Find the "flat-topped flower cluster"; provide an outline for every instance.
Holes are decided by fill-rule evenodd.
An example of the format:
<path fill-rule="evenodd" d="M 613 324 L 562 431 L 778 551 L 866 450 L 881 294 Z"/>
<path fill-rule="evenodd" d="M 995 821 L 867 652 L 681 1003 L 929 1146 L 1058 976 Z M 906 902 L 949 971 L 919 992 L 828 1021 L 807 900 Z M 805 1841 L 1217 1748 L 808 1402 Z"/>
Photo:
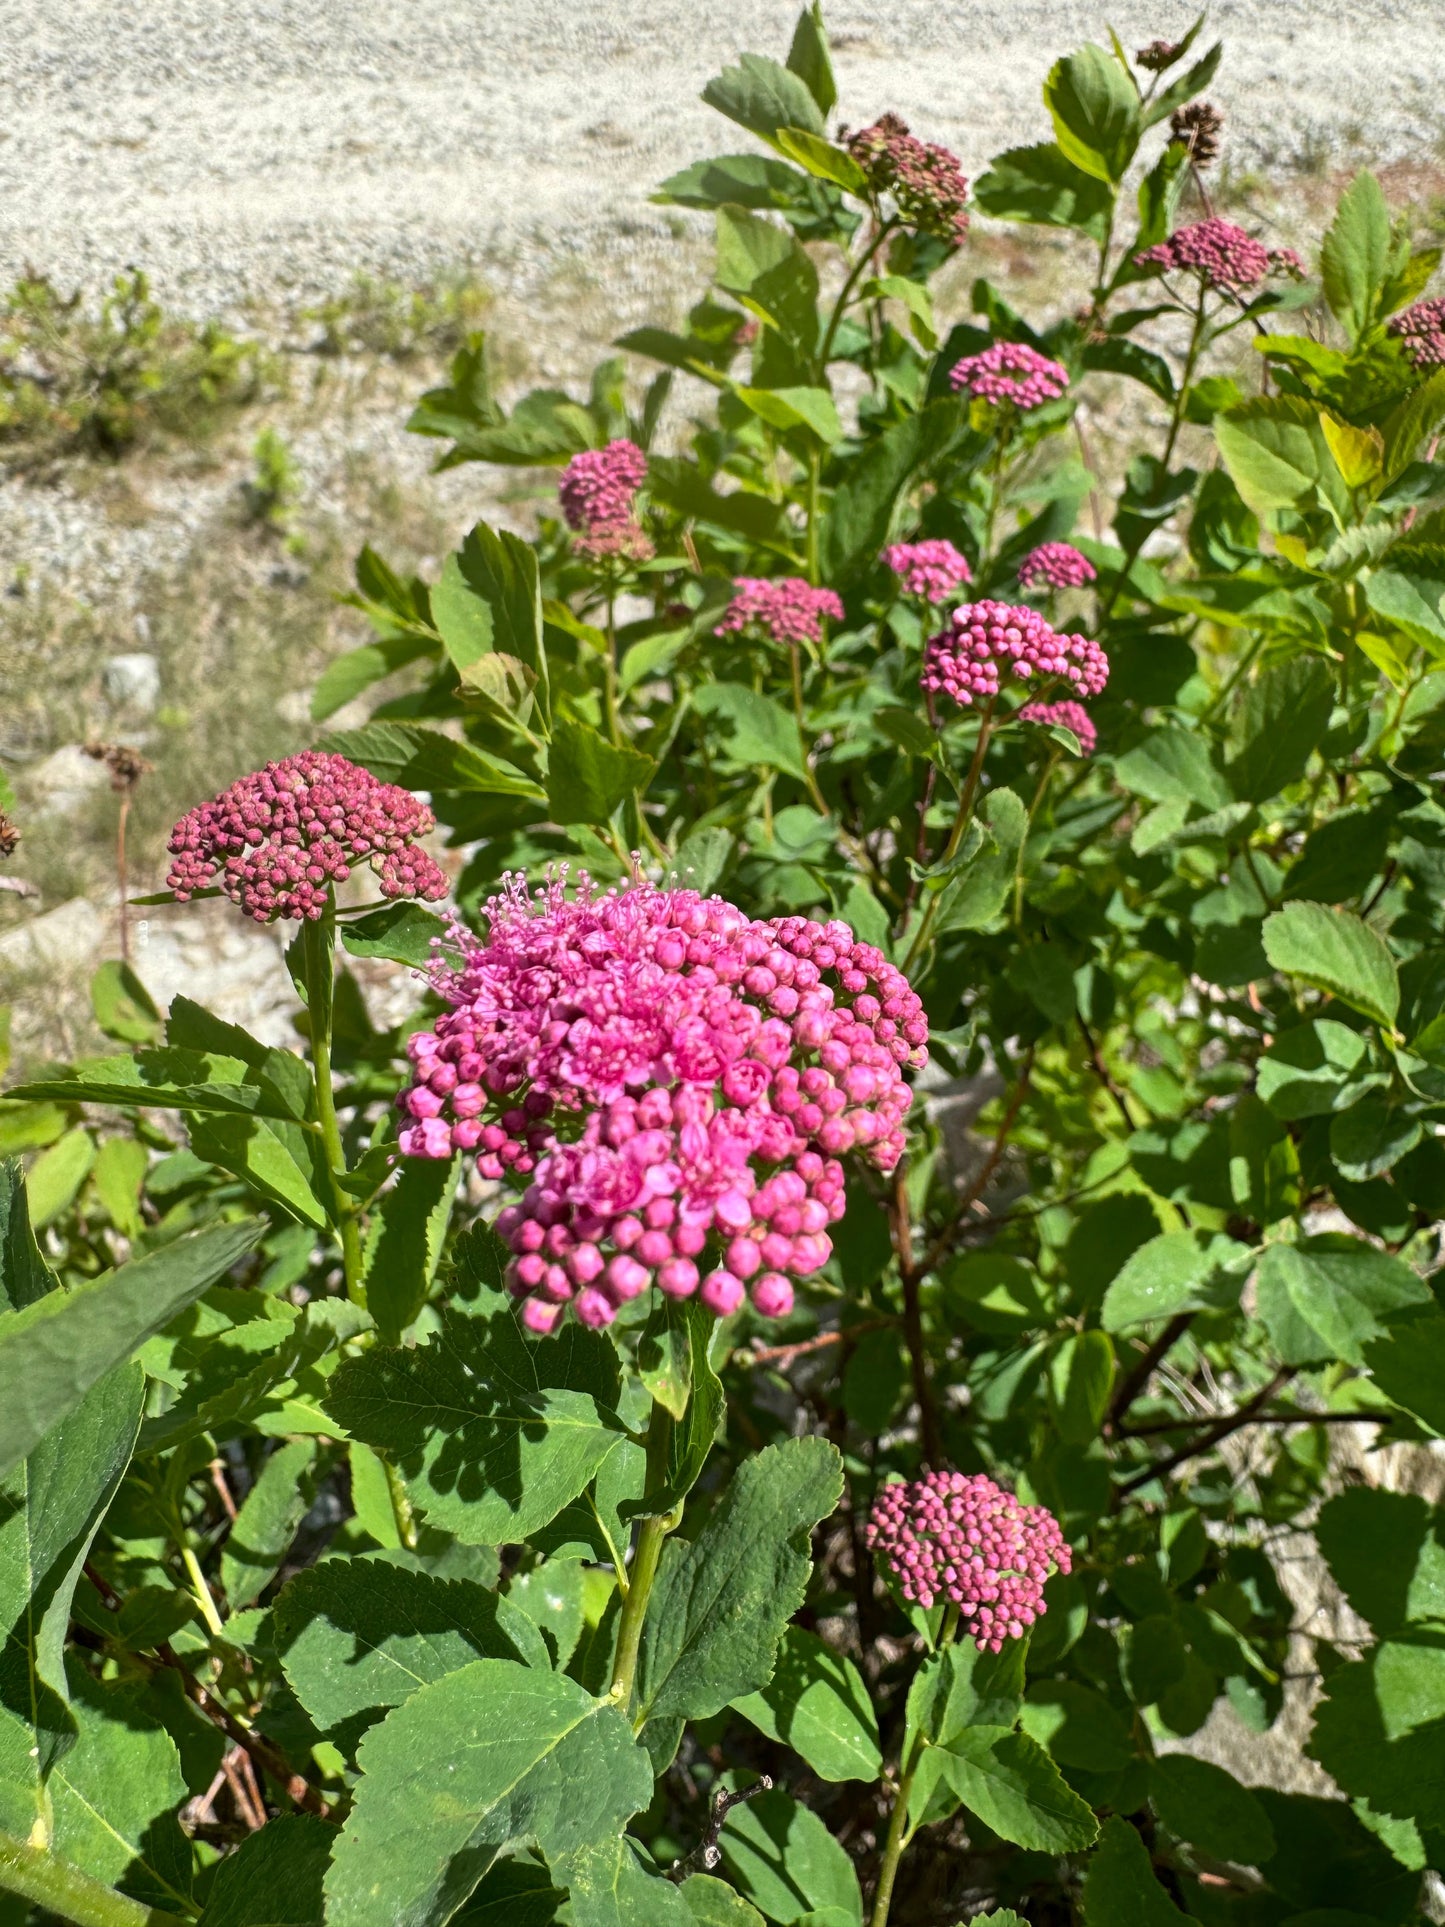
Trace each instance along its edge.
<path fill-rule="evenodd" d="M 1097 695 L 1108 682 L 1108 658 L 1096 642 L 1079 634 L 1059 634 L 1038 610 L 986 599 L 960 606 L 952 613 L 951 627 L 932 638 L 925 649 L 920 685 L 927 694 L 946 694 L 962 707 L 998 696 L 1005 675 L 1022 680 L 1063 678 L 1081 698 Z"/>
<path fill-rule="evenodd" d="M 635 497 L 647 477 L 647 457 L 631 439 L 615 439 L 599 450 L 586 450 L 573 457 L 564 470 L 559 483 L 559 499 L 567 525 L 577 534 L 577 549 L 597 561 L 612 556 L 644 561 L 652 554 L 651 545 L 637 519 Z"/>
<path fill-rule="evenodd" d="M 750 1289 L 755 1310 L 776 1318 L 792 1308 L 792 1279 L 814 1274 L 832 1255 L 827 1229 L 845 1210 L 842 1156 L 853 1152 L 884 1172 L 900 1160 L 911 1093 L 902 1070 L 926 1062 L 927 1021 L 904 975 L 842 923 L 792 917 L 756 922 L 723 899 L 641 883 L 599 896 L 584 876 L 573 894 L 558 875 L 532 899 L 519 876 L 488 904 L 485 941 L 458 930 L 462 963 L 433 972 L 435 987 L 453 1008 L 408 1043 L 415 1079 L 403 1096 L 402 1152 L 438 1158 L 469 1151 L 485 1177 L 530 1176 L 525 1194 L 501 1213 L 497 1227 L 513 1254 L 509 1279 L 530 1329 L 549 1331 L 568 1305 L 588 1325 L 608 1324 L 621 1305 L 652 1285 L 727 1316 Z"/>
<path fill-rule="evenodd" d="M 913 1482 L 889 1482 L 877 1493 L 864 1538 L 892 1574 L 904 1599 L 928 1610 L 941 1601 L 956 1606 L 965 1629 L 980 1647 L 999 1652 L 1005 1639 L 1021 1637 L 1045 1609 L 1042 1589 L 1053 1571 L 1069 1573 L 1072 1553 L 1054 1517 L 1044 1507 L 1025 1505 L 986 1476 L 934 1470 Z"/>
<path fill-rule="evenodd" d="M 714 634 L 721 636 L 756 628 L 781 647 L 820 641 L 822 619 L 843 620 L 844 606 L 834 591 L 813 586 L 802 577 L 762 578 L 738 577 L 734 584 L 734 596 Z"/>

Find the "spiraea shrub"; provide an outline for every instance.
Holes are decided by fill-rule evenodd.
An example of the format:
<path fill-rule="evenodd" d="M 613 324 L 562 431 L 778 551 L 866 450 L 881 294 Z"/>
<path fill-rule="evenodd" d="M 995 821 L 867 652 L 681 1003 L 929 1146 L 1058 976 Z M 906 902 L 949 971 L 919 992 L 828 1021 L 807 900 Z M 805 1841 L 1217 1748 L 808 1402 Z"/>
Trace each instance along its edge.
<path fill-rule="evenodd" d="M 746 53 L 705 89 L 731 139 L 657 193 L 716 230 L 716 270 L 680 328 L 640 327 L 584 382 L 501 403 L 476 336 L 411 418 L 442 460 L 524 470 L 540 504 L 534 538 L 480 524 L 427 580 L 363 551 L 353 600 L 373 630 L 317 687 L 315 745 L 198 802 L 172 835 L 169 903 L 214 894 L 282 934 L 298 998 L 294 1048 L 271 1047 L 180 995 L 163 1016 L 129 968 L 106 965 L 93 991 L 110 1054 L 33 1071 L 1 1108 L 0 1921 L 200 1927 L 950 1927 L 978 1916 L 1039 1927 L 1401 1927 L 1423 1917 L 1445 1856 L 1445 1520 L 1377 1468 L 1429 1464 L 1445 1431 L 1445 804 L 1445 331 L 1433 271 L 1366 172 L 1346 190 L 1311 263 L 1214 212 L 1208 169 L 1229 133 L 1205 99 L 1220 47 L 1085 45 L 1052 67 L 1036 142 L 981 163 L 920 138 L 880 102 L 839 102 L 820 8 L 809 7 L 784 62 Z M 980 218 L 1052 228 L 1085 294 L 1062 319 L 1028 314 L 968 265 Z M 1278 1791 L 1247 1764 L 1288 1706 L 1315 1791 Z M 406 1021 L 378 1027 L 351 966 L 381 957 L 415 971 Z M 1278 1554 L 1312 1538 L 1340 1598 L 1310 1613 L 1282 1587 Z M 325 731 L 360 696 L 369 722 Z"/>

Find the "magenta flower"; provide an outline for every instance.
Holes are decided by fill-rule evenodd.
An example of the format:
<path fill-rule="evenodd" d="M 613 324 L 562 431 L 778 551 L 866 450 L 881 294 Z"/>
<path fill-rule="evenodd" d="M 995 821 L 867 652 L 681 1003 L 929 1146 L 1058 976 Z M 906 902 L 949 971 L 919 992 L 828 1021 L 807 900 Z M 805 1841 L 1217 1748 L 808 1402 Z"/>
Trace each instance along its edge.
<path fill-rule="evenodd" d="M 952 614 L 951 627 L 932 638 L 925 649 L 920 686 L 928 694 L 946 694 L 962 707 L 970 706 L 976 696 L 987 700 L 998 695 L 1005 673 L 1019 679 L 1063 677 L 1082 698 L 1098 694 L 1108 681 L 1108 658 L 1097 643 L 1079 634 L 1060 635 L 1039 612 L 1027 606 L 983 600 L 959 606 Z"/>
<path fill-rule="evenodd" d="M 514 1256 L 508 1278 L 532 1330 L 550 1330 L 569 1303 L 584 1324 L 606 1324 L 625 1301 L 654 1286 L 727 1316 L 750 1290 L 755 1310 L 775 1318 L 792 1308 L 792 1280 L 815 1273 L 832 1255 L 827 1229 L 845 1210 L 842 1157 L 853 1152 L 883 1172 L 901 1157 L 910 1091 L 901 1069 L 926 1062 L 927 1021 L 903 974 L 840 921 L 822 925 L 798 916 L 757 923 L 723 900 L 639 883 L 599 897 L 584 876 L 572 897 L 559 876 L 531 901 L 519 876 L 487 905 L 487 941 L 463 933 L 461 966 L 434 972 L 434 985 L 452 1009 L 408 1043 L 415 1081 L 401 1097 L 403 1153 L 440 1158 L 471 1151 L 484 1178 L 523 1175 L 532 1181 L 496 1224 Z"/>
<path fill-rule="evenodd" d="M 822 618 L 841 620 L 845 613 L 839 597 L 831 590 L 814 587 L 800 577 L 765 579 L 741 577 L 736 579 L 734 598 L 714 633 L 719 636 L 740 632 L 753 624 L 778 645 L 789 646 L 820 641 Z"/>
<path fill-rule="evenodd" d="M 1057 590 L 1081 587 L 1096 579 L 1096 569 L 1079 550 L 1064 542 L 1045 542 L 1029 552 L 1019 565 L 1018 578 L 1021 586 L 1028 589 L 1044 586 Z"/>
<path fill-rule="evenodd" d="M 167 846 L 174 860 L 167 881 L 180 902 L 214 883 L 258 923 L 280 917 L 318 919 L 324 913 L 329 887 L 348 878 L 357 861 L 368 861 L 386 898 L 442 899 L 450 886 L 438 864 L 413 842 L 436 827 L 433 811 L 405 789 L 383 782 L 341 756 L 306 751 L 243 777 L 218 796 L 190 811 L 174 828 Z"/>
<path fill-rule="evenodd" d="M 1217 291 L 1237 292 L 1258 285 L 1277 261 L 1263 245 L 1237 226 L 1213 216 L 1177 230 L 1166 240 L 1135 255 L 1136 265 L 1193 273 Z M 1290 251 L 1280 251 L 1278 265 L 1288 272 L 1283 256 Z M 1295 269 L 1299 268 L 1298 256 L 1291 256 Z"/>
<path fill-rule="evenodd" d="M 1427 368 L 1445 365 L 1445 298 L 1420 301 L 1389 320 L 1386 325 L 1388 333 L 1400 341 L 1402 349 L 1415 368 Z"/>
<path fill-rule="evenodd" d="M 1025 704 L 1018 712 L 1020 721 L 1037 723 L 1044 726 L 1057 725 L 1069 729 L 1078 738 L 1082 755 L 1088 757 L 1093 755 L 1097 746 L 1097 730 L 1088 713 L 1077 703 L 1069 699 L 1053 703 L 1037 702 Z"/>
<path fill-rule="evenodd" d="M 846 148 L 865 175 L 872 194 L 891 193 L 903 224 L 959 245 L 965 240 L 970 220 L 966 211 L 968 183 L 956 156 L 943 146 L 918 140 L 899 116 L 886 112 L 876 123 L 845 137 Z"/>
<path fill-rule="evenodd" d="M 559 482 L 559 500 L 568 526 L 578 534 L 577 550 L 596 559 L 615 555 L 643 561 L 652 553 L 651 544 L 636 519 L 635 495 L 646 479 L 647 461 L 643 451 L 628 439 L 610 441 L 603 449 L 583 451 L 568 463 Z"/>
<path fill-rule="evenodd" d="M 949 373 L 951 387 L 968 392 L 972 397 L 997 405 L 1010 404 L 1024 413 L 1062 396 L 1070 380 L 1066 368 L 1022 343 L 996 342 L 988 349 L 960 360 Z"/>
<path fill-rule="evenodd" d="M 941 1600 L 957 1607 L 964 1628 L 979 1647 L 999 1652 L 1006 1638 L 1021 1638 L 1045 1609 L 1042 1589 L 1053 1571 L 1069 1573 L 1072 1553 L 1054 1517 L 1042 1506 L 1026 1506 L 986 1476 L 932 1471 L 914 1482 L 889 1482 L 877 1493 L 864 1538 L 896 1581 L 905 1600 L 928 1610 Z"/>
<path fill-rule="evenodd" d="M 883 553 L 884 563 L 897 576 L 904 593 L 936 603 L 944 601 L 960 586 L 973 580 L 968 560 L 949 541 L 940 539 L 890 545 Z"/>

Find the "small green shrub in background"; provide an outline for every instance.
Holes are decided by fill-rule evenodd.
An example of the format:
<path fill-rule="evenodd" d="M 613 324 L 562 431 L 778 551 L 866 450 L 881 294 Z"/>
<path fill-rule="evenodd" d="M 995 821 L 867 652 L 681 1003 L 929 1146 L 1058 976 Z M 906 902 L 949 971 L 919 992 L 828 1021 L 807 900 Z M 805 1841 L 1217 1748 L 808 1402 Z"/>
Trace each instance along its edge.
<path fill-rule="evenodd" d="M 252 449 L 253 473 L 241 486 L 247 520 L 283 535 L 288 529 L 292 511 L 300 495 L 300 476 L 289 447 L 278 430 L 269 426 L 258 435 Z"/>
<path fill-rule="evenodd" d="M 1445 1514 L 1424 1497 L 1331 1480 L 1335 1427 L 1439 1449 L 1445 1357 L 1445 910 L 1445 534 L 1445 305 L 1369 173 L 1344 194 L 1311 270 L 1211 213 L 1198 112 L 1221 49 L 1084 47 L 1055 64 L 1044 91 L 1052 137 L 998 156 L 977 181 L 890 116 L 844 137 L 820 7 L 802 12 L 786 63 L 744 54 L 705 94 L 744 133 L 659 191 L 716 224 L 716 273 L 680 331 L 638 328 L 620 346 L 662 370 L 635 400 L 623 361 L 503 407 L 475 335 L 412 416 L 442 458 L 560 471 L 536 541 L 478 524 L 429 581 L 362 551 L 354 599 L 375 633 L 322 678 L 317 720 L 373 690 L 372 718 L 197 805 L 173 832 L 171 886 L 287 925 L 302 1051 L 269 1047 L 182 995 L 164 1016 L 124 965 L 96 976 L 94 1016 L 116 1051 L 33 1075 L 2 1107 L 0 1202 L 0 1609 L 0 1889 L 81 1927 L 444 1927 L 760 1927 L 1083 1920 L 1084 1927 L 1407 1927 L 1445 1860 Z M 1090 264 L 1089 304 L 1044 326 L 979 277 L 959 318 L 934 294 L 974 211 L 1059 229 Z M 1339 1797 L 1279 1793 L 1178 1749 L 1213 1719 L 1268 1732 L 1298 1671 L 1316 1697 L 1308 1749 Z M 1138 383 L 1158 419 L 1113 499 L 1081 463 L 1074 411 L 1099 376 Z M 1299 1625 L 1271 1555 L 1309 1529 L 1354 1620 Z M 377 1028 L 350 965 L 383 957 L 426 973 L 404 1023 Z M 439 821 L 469 934 L 440 916 Z M 965 1136 L 950 1100 L 992 1094 Z M 687 425 L 659 445 L 674 387 Z"/>
<path fill-rule="evenodd" d="M 347 291 L 305 311 L 305 319 L 320 325 L 314 352 L 328 356 L 371 354 L 404 361 L 420 355 L 452 353 L 482 321 L 489 300 L 485 290 L 469 274 L 439 279 L 422 288 L 413 288 L 362 272 Z"/>
<path fill-rule="evenodd" d="M 94 313 L 79 292 L 63 297 L 48 278 L 31 274 L 17 283 L 0 314 L 0 447 L 13 461 L 36 462 L 72 452 L 113 458 L 152 437 L 204 438 L 239 407 L 255 399 L 272 372 L 259 344 L 238 340 L 213 323 L 196 324 L 167 315 L 151 295 L 146 274 L 134 268 L 119 275 Z"/>

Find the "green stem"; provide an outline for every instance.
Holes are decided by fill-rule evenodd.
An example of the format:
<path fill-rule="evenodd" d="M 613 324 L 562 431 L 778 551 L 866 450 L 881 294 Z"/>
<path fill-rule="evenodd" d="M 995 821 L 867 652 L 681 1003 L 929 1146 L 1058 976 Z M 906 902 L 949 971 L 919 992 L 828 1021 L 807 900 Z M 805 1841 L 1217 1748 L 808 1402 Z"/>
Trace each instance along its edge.
<path fill-rule="evenodd" d="M 622 1606 L 610 1691 L 611 1698 L 625 1713 L 630 1711 L 640 1647 L 647 1610 L 665 1539 L 680 1522 L 681 1506 L 642 1518 Z M 649 1493 L 658 1493 L 666 1483 L 668 1454 L 673 1418 L 662 1404 L 654 1402 L 648 1434 L 646 1488 Z"/>
<path fill-rule="evenodd" d="M 817 364 L 820 378 L 824 376 L 835 337 L 854 288 L 860 276 L 876 255 L 880 247 L 896 225 L 895 221 L 889 220 L 881 223 L 876 234 L 848 272 L 826 328 L 819 352 Z"/>
<path fill-rule="evenodd" d="M 382 1460 L 393 1515 L 402 1547 L 409 1551 L 415 1551 L 418 1544 L 418 1534 L 414 1512 L 402 1478 L 396 1467 L 388 1460 Z"/>
<path fill-rule="evenodd" d="M 910 1794 L 922 1750 L 922 1742 L 920 1738 L 915 1740 L 910 1758 L 900 1778 L 878 1876 L 870 1927 L 885 1927 L 888 1920 L 897 1870 L 908 1841 L 907 1812 Z"/>
<path fill-rule="evenodd" d="M 334 1001 L 335 897 L 329 893 L 323 917 L 303 923 L 303 957 L 317 1103 L 317 1115 L 331 1183 L 333 1219 L 341 1245 L 347 1295 L 355 1304 L 364 1305 L 361 1239 L 354 1206 L 340 1182 L 347 1170 L 332 1084 L 331 1047 Z"/>
<path fill-rule="evenodd" d="M 820 573 L 819 534 L 819 496 L 821 457 L 818 447 L 812 447 L 809 456 L 806 545 L 808 580 L 813 586 L 818 586 Z"/>
<path fill-rule="evenodd" d="M 615 613 L 615 583 L 609 572 L 607 587 L 606 610 L 606 652 L 604 702 L 609 740 L 617 747 L 621 743 L 618 703 L 618 676 Z"/>
<path fill-rule="evenodd" d="M 79 1868 L 43 1849 L 22 1843 L 8 1834 L 0 1833 L 0 1887 L 78 1927 L 172 1927 L 182 1917 L 149 1907 L 98 1882 Z"/>
<path fill-rule="evenodd" d="M 1035 817 L 1042 803 L 1050 781 L 1059 759 L 1057 747 L 1048 758 L 1028 810 L 1024 834 L 1020 844 L 1014 884 L 1013 922 L 1017 926 L 1021 920 L 1023 899 L 1024 865 L 1027 848 Z"/>
<path fill-rule="evenodd" d="M 960 800 L 959 812 L 939 863 L 946 864 L 956 854 L 972 816 L 973 806 L 990 737 L 997 696 L 990 698 L 982 714 L 979 735 Z M 943 892 L 940 888 L 930 899 L 902 967 L 906 976 L 922 953 L 936 919 Z"/>
<path fill-rule="evenodd" d="M 216 1608 L 213 1597 L 193 1549 L 182 1538 L 181 1545 L 182 1560 L 191 1583 L 194 1596 L 205 1623 L 213 1636 L 223 1636 L 224 1625 Z"/>

